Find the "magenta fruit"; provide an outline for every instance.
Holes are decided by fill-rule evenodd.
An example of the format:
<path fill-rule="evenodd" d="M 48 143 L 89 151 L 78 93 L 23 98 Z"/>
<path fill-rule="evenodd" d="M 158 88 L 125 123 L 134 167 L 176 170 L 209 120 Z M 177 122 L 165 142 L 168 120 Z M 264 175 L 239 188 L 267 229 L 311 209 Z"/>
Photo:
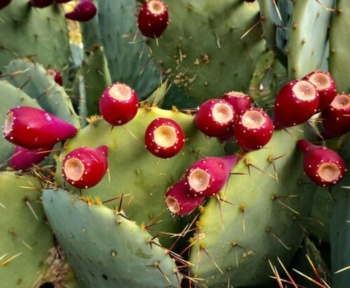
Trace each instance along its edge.
<path fill-rule="evenodd" d="M 224 134 L 228 132 L 231 128 L 235 120 L 236 114 L 231 104 L 225 100 L 221 99 L 212 99 L 204 102 L 200 105 L 196 113 L 195 118 L 195 124 L 198 129 L 204 134 L 210 137 L 219 137 Z"/>
<path fill-rule="evenodd" d="M 101 181 L 105 174 L 108 168 L 108 163 L 107 159 L 108 155 L 108 148 L 105 144 L 97 148 L 83 147 L 78 148 L 72 151 L 66 155 L 63 161 L 62 168 L 62 173 L 65 180 L 74 187 L 82 189 L 86 189 L 92 187 L 96 185 Z"/>
<path fill-rule="evenodd" d="M 293 80 L 282 87 L 278 93 L 275 100 L 274 109 L 274 113 L 273 122 L 276 129 L 281 129 L 291 127 L 303 123 L 311 118 L 317 111 L 319 100 L 319 94 L 316 88 L 313 84 L 308 81 L 304 80 Z"/>
<path fill-rule="evenodd" d="M 11 157 L 9 161 L 9 166 L 17 170 L 24 170 L 29 168 L 33 165 L 39 164 L 41 162 L 52 152 L 53 146 L 46 147 L 35 149 L 29 149 L 19 146 L 15 146 Z"/>
<path fill-rule="evenodd" d="M 61 86 L 63 86 L 63 81 L 62 76 L 60 72 L 54 69 L 48 69 L 47 71 L 50 76 L 52 76 L 52 77 L 57 84 Z"/>
<path fill-rule="evenodd" d="M 138 20 L 138 27 L 140 31 L 145 37 L 152 38 L 156 38 L 160 37 L 167 27 L 169 22 L 168 7 L 163 1 L 159 0 L 149 0 L 144 2 L 139 12 L 137 22 Z"/>
<path fill-rule="evenodd" d="M 241 92 L 233 91 L 231 91 L 224 94 L 222 98 L 231 104 L 237 114 L 241 114 L 246 110 L 251 108 L 251 101 L 250 97 L 246 94 Z"/>
<path fill-rule="evenodd" d="M 238 145 L 242 147 L 243 149 L 248 151 L 260 149 L 267 144 L 270 140 L 272 136 L 273 132 L 273 124 L 271 119 L 266 112 L 259 108 L 251 108 L 246 110 L 243 114 L 239 115 L 234 124 L 234 136 Z"/>
<path fill-rule="evenodd" d="M 30 5 L 33 7 L 39 8 L 43 8 L 51 5 L 54 3 L 54 0 L 29 0 Z"/>
<path fill-rule="evenodd" d="M 182 179 L 169 188 L 165 196 L 165 201 L 169 210 L 172 214 L 179 215 L 186 215 L 191 213 L 201 205 L 205 199 L 205 197 L 197 197 L 192 194 L 188 191 L 188 186 L 186 183 L 185 179 Z"/>
<path fill-rule="evenodd" d="M 327 108 L 321 112 L 321 118 L 323 129 L 321 133 L 321 136 L 326 139 L 335 138 L 333 137 L 338 137 L 350 131 L 350 95 L 344 94 L 338 94 L 334 99 L 328 108 Z"/>
<path fill-rule="evenodd" d="M 11 0 L 0 0 L 0 10 L 7 6 L 9 3 L 10 5 Z"/>
<path fill-rule="evenodd" d="M 297 142 L 297 146 L 303 154 L 303 164 L 304 170 L 307 176 L 316 184 L 320 186 L 331 186 L 337 184 L 344 176 L 346 172 L 346 167 L 344 162 L 340 156 L 335 152 L 328 148 L 321 146 L 317 146 L 306 140 L 302 139 Z"/>
<path fill-rule="evenodd" d="M 315 85 L 315 86 L 319 93 L 319 102 L 317 110 L 321 111 L 327 108 L 331 103 L 337 94 L 337 91 L 336 84 L 333 78 L 329 72 L 321 71 L 320 70 L 316 70 L 306 75 L 303 79 L 308 81 Z"/>
<path fill-rule="evenodd" d="M 97 9 L 94 3 L 90 0 L 82 0 L 74 7 L 73 11 L 66 13 L 65 16 L 68 19 L 82 22 L 91 20 L 96 14 L 97 13 Z"/>
<path fill-rule="evenodd" d="M 132 88 L 127 85 L 123 83 L 116 82 L 107 87 L 100 98 L 99 105 L 100 112 L 104 120 L 110 124 L 114 126 L 124 125 L 125 124 L 133 119 L 137 113 L 138 109 L 138 98 L 136 92 Z"/>
<path fill-rule="evenodd" d="M 37 108 L 25 106 L 21 106 L 11 109 L 7 112 L 4 125 L 3 126 L 3 135 L 5 139 L 14 144 L 20 146 L 30 149 L 33 149 L 52 146 L 56 143 L 63 141 L 73 136 L 77 133 L 77 128 L 70 124 L 43 110 Z"/>
<path fill-rule="evenodd" d="M 197 161 L 186 171 L 184 180 L 185 179 L 188 186 L 188 191 L 195 196 L 200 196 L 207 197 L 215 195 L 219 193 L 224 186 L 228 180 L 232 169 L 237 162 L 239 157 L 233 156 L 224 156 L 222 157 L 209 157 L 203 158 Z"/>
<path fill-rule="evenodd" d="M 170 158 L 178 154 L 184 145 L 185 141 L 185 135 L 180 125 L 176 122 L 171 119 L 165 118 L 157 118 L 150 123 L 147 128 L 145 132 L 144 140 L 145 146 L 149 152 L 158 157 L 163 158 Z"/>

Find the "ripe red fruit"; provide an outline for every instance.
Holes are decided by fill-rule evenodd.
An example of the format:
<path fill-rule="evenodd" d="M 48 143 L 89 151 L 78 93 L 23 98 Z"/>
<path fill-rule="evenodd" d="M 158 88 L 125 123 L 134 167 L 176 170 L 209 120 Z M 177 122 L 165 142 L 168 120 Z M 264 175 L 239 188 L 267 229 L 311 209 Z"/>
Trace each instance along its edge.
<path fill-rule="evenodd" d="M 66 155 L 63 161 L 62 168 L 62 174 L 64 178 L 68 183 L 77 188 L 84 189 L 92 187 L 96 185 L 101 181 L 105 174 L 108 168 L 108 163 L 107 159 L 108 153 L 108 146 L 102 145 L 97 148 L 83 147 L 78 148 L 72 151 Z"/>
<path fill-rule="evenodd" d="M 63 86 L 63 80 L 60 72 L 54 69 L 48 69 L 47 71 L 49 75 L 51 75 L 56 83 L 61 86 Z"/>
<path fill-rule="evenodd" d="M 195 118 L 195 124 L 198 129 L 203 133 L 208 136 L 213 137 L 219 137 L 229 131 L 235 120 L 236 114 L 231 104 L 225 100 L 221 99 L 212 99 L 204 102 L 200 105 L 196 113 Z"/>
<path fill-rule="evenodd" d="M 167 27 L 169 22 L 168 7 L 163 1 L 159 0 L 149 0 L 144 2 L 140 11 L 138 15 L 138 27 L 141 33 L 146 37 L 153 38 L 157 38 L 161 36 L 161 35 Z"/>
<path fill-rule="evenodd" d="M 308 81 L 315 85 L 315 86 L 319 93 L 319 102 L 318 106 L 317 111 L 321 111 L 327 108 L 331 103 L 337 94 L 337 91 L 336 84 L 333 78 L 329 72 L 322 71 L 318 70 L 316 70 L 306 75 L 303 79 Z"/>
<path fill-rule="evenodd" d="M 100 99 L 99 104 L 100 112 L 104 119 L 106 121 L 112 125 L 115 126 L 123 125 L 130 121 L 134 118 L 137 113 L 138 109 L 138 97 L 136 93 L 132 88 L 127 85 L 123 83 L 116 82 L 107 87 L 103 93 Z"/>
<path fill-rule="evenodd" d="M 3 135 L 5 139 L 14 144 L 20 146 L 30 149 L 33 149 L 52 146 L 56 143 L 63 141 L 73 136 L 77 133 L 77 128 L 71 124 L 66 122 L 43 110 L 36 108 L 24 106 L 20 106 L 11 109 L 7 112 L 4 125 L 3 126 Z"/>
<path fill-rule="evenodd" d="M 323 127 L 323 131 L 321 132 L 321 136 L 326 139 L 328 139 L 340 136 L 350 131 L 350 95 L 344 94 L 338 94 L 334 99 L 328 108 L 327 108 L 321 112 L 321 121 Z"/>
<path fill-rule="evenodd" d="M 224 186 L 229 179 L 230 173 L 233 167 L 238 161 L 238 157 L 234 156 L 224 156 L 222 157 L 208 157 L 200 159 L 190 166 L 190 168 L 186 171 L 184 179 L 185 179 L 188 186 L 188 191 L 195 196 L 201 196 L 206 197 L 216 195 Z"/>
<path fill-rule="evenodd" d="M 66 13 L 65 16 L 68 19 L 82 22 L 91 20 L 96 14 L 97 13 L 97 9 L 94 3 L 90 0 L 82 0 L 74 7 L 73 11 Z"/>
<path fill-rule="evenodd" d="M 19 146 L 15 146 L 11 157 L 9 161 L 9 166 L 17 170 L 24 170 L 29 168 L 33 165 L 39 164 L 41 162 L 52 152 L 53 146 L 46 147 L 35 149 L 29 149 Z"/>
<path fill-rule="evenodd" d="M 0 10 L 4 8 L 6 6 L 12 1 L 10 0 L 1 0 L 0 3 Z"/>
<path fill-rule="evenodd" d="M 337 184 L 344 176 L 346 172 L 346 167 L 344 162 L 340 156 L 335 152 L 326 147 L 320 146 L 315 145 L 306 140 L 302 139 L 297 142 L 297 146 L 303 154 L 303 162 L 304 170 L 307 176 L 315 183 L 320 186 L 331 186 Z"/>
<path fill-rule="evenodd" d="M 202 196 L 197 197 L 192 194 L 188 190 L 188 186 L 186 183 L 185 179 L 182 179 L 169 188 L 165 196 L 165 201 L 170 212 L 176 215 L 186 215 L 192 212 L 202 204 L 206 197 L 200 197 Z"/>
<path fill-rule="evenodd" d="M 29 0 L 30 5 L 33 7 L 42 8 L 52 5 L 54 2 L 54 0 Z"/>
<path fill-rule="evenodd" d="M 235 91 L 231 91 L 224 94 L 222 98 L 231 104 L 237 114 L 241 114 L 246 110 L 250 108 L 251 108 L 251 102 L 250 98 L 247 94 L 240 92 Z"/>
<path fill-rule="evenodd" d="M 271 119 L 266 112 L 259 108 L 251 108 L 246 110 L 243 114 L 239 115 L 234 124 L 234 136 L 236 140 L 237 144 L 247 151 L 260 149 L 267 144 L 270 140 L 272 136 L 273 132 L 273 124 Z"/>
<path fill-rule="evenodd" d="M 150 123 L 147 128 L 145 132 L 144 140 L 145 146 L 149 152 L 158 157 L 163 158 L 169 158 L 175 156 L 181 150 L 184 145 L 185 141 L 185 135 L 180 125 L 176 122 L 171 119 L 165 118 L 157 118 Z"/>
<path fill-rule="evenodd" d="M 319 100 L 319 94 L 314 85 L 308 81 L 304 80 L 293 80 L 282 87 L 278 93 L 275 100 L 274 109 L 274 113 L 273 122 L 276 129 L 281 129 L 291 127 L 302 123 L 310 119 L 317 111 Z"/>

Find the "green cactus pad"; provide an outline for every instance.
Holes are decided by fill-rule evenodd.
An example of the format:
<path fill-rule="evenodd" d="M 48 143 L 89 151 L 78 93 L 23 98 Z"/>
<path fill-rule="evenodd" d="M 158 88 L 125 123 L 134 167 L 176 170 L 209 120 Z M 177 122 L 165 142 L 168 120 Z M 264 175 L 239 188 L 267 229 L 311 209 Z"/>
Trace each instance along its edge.
<path fill-rule="evenodd" d="M 21 57 L 27 57 L 48 67 L 61 70 L 68 65 L 68 59 L 70 54 L 68 33 L 63 10 L 57 5 L 52 5 L 44 9 L 32 8 L 28 0 L 12 0 L 8 6 L 0 11 L 0 29 L 1 33 L 0 56 L 0 74 L 4 65 L 7 65 L 10 60 Z"/>
<path fill-rule="evenodd" d="M 79 200 L 78 196 L 61 189 L 55 190 L 46 189 L 43 193 L 43 205 L 49 221 L 60 244 L 66 253 L 69 262 L 73 268 L 82 287 L 126 287 L 130 288 L 137 287 L 178 287 L 182 277 L 178 274 L 175 262 L 169 255 L 168 251 L 160 247 L 157 240 L 152 240 L 152 236 L 132 221 L 126 219 L 123 213 L 119 213 L 102 205 L 98 205 Z"/>
<path fill-rule="evenodd" d="M 293 5 L 293 10 L 291 26 L 289 27 L 290 31 L 288 50 L 288 65 L 289 79 L 291 80 L 303 77 L 310 72 L 320 68 L 326 56 L 326 46 L 328 35 L 328 30 L 332 14 L 329 8 L 333 8 L 335 0 L 325 0 L 321 2 L 319 1 L 295 1 Z"/>
<path fill-rule="evenodd" d="M 332 280 L 331 287 L 346 287 L 350 281 L 350 222 L 349 224 L 350 216 L 350 193 L 349 176 L 346 176 L 339 184 L 333 187 L 330 192 L 332 201 L 330 203 L 330 217 L 329 222 L 331 253 L 331 264 Z M 343 142 L 338 152 L 346 163 L 346 167 L 348 172 L 350 171 L 350 157 L 349 150 L 350 140 L 348 135 Z"/>
<path fill-rule="evenodd" d="M 257 3 L 250 3 L 240 0 L 226 1 L 222 0 L 218 1 L 206 0 L 190 2 L 186 0 L 179 1 L 165 1 L 169 8 L 170 23 L 161 37 L 157 40 L 149 39 L 148 42 L 151 48 L 153 57 L 162 65 L 163 72 L 178 85 L 186 90 L 189 96 L 200 102 L 210 98 L 221 97 L 223 93 L 233 90 L 247 92 L 256 61 L 265 47 L 265 41 L 261 38 L 262 30 L 259 24 L 259 7 Z"/>
<path fill-rule="evenodd" d="M 329 61 L 329 71 L 334 78 L 337 84 L 337 88 L 339 92 L 350 93 L 350 83 L 348 77 L 346 76 L 350 74 L 350 68 L 347 64 L 348 61 L 344 61 L 344 59 L 348 59 L 348 51 L 350 35 L 350 10 L 348 7 L 348 1 L 344 0 L 338 0 L 336 7 L 336 12 L 334 12 L 330 26 L 329 37 L 330 50 Z"/>
<path fill-rule="evenodd" d="M 0 172 L 0 224 L 1 228 L 0 235 L 0 275 L 2 287 L 40 287 L 41 284 L 50 283 L 57 285 L 62 285 L 67 284 L 64 279 L 68 275 L 69 271 L 67 264 L 61 264 L 59 252 L 54 246 L 53 236 L 50 228 L 47 224 L 41 202 L 41 184 L 35 177 L 28 175 L 19 175 L 12 172 Z M 75 281 L 70 281 L 71 285 Z"/>
<path fill-rule="evenodd" d="M 136 1 L 132 0 L 97 0 L 98 10 L 98 21 L 101 40 L 109 67 L 112 82 L 123 82 L 131 86 L 137 93 L 141 101 L 146 98 L 155 90 L 161 81 L 161 73 L 159 67 L 150 56 L 150 52 L 144 42 L 143 37 L 138 33 L 135 13 Z"/>
<path fill-rule="evenodd" d="M 140 108 L 135 118 L 127 124 L 121 127 L 113 127 L 105 121 L 98 121 L 85 127 L 71 140 L 66 143 L 65 149 L 59 159 L 56 174 L 59 185 L 72 188 L 61 178 L 62 160 L 67 153 L 80 146 L 96 147 L 102 145 L 107 145 L 109 149 L 109 172 L 97 186 L 82 191 L 83 196 L 97 196 L 103 201 L 118 198 L 105 204 L 111 208 L 119 205 L 121 196 L 125 195 L 122 206 L 127 216 L 141 225 L 146 225 L 155 221 L 150 229 L 153 235 L 160 235 L 160 242 L 167 247 L 175 240 L 172 236 L 162 234 L 165 232 L 180 233 L 180 219 L 174 218 L 167 209 L 164 197 L 167 188 L 176 183 L 189 166 L 199 158 L 210 155 L 216 156 L 224 154 L 223 148 L 217 140 L 207 138 L 195 128 L 193 116 L 178 112 L 163 110 L 155 107 L 151 108 Z M 144 133 L 149 123 L 159 117 L 171 118 L 180 124 L 186 135 L 186 144 L 179 154 L 169 159 L 161 159 L 148 152 L 144 145 Z"/>
<path fill-rule="evenodd" d="M 21 59 L 17 59 L 10 62 L 4 69 L 4 78 L 8 80 L 13 85 L 21 89 L 31 97 L 36 100 L 43 109 L 48 112 L 53 114 L 59 118 L 74 125 L 78 128 L 80 124 L 78 116 L 75 112 L 70 98 L 66 93 L 63 87 L 57 84 L 40 63 L 34 63 Z"/>
<path fill-rule="evenodd" d="M 310 133 L 300 131 L 308 127 L 299 126 L 295 129 L 275 131 L 271 140 L 263 149 L 247 153 L 236 165 L 226 186 L 221 192 L 222 202 L 214 198 L 207 203 L 197 225 L 197 230 L 191 242 L 193 244 L 190 257 L 192 276 L 201 279 L 205 287 L 218 287 L 234 283 L 235 287 L 246 286 L 256 287 L 267 282 L 272 273 L 268 260 L 275 264 L 278 256 L 286 266 L 292 259 L 302 240 L 303 230 L 300 225 L 300 219 L 309 215 L 316 186 L 311 184 L 303 174 L 301 153 L 296 149 L 296 139 L 310 137 Z"/>
<path fill-rule="evenodd" d="M 2 126 L 5 120 L 5 116 L 8 110 L 15 107 L 20 106 L 29 106 L 37 108 L 41 108 L 40 107 L 36 100 L 31 98 L 25 93 L 21 90 L 13 86 L 7 81 L 1 79 L 0 84 L 0 89 L 1 93 L 0 102 L 0 122 Z M 7 161 L 10 157 L 14 148 L 14 145 L 6 140 L 5 138 L 1 137 L 0 140 L 0 145 L 1 149 L 0 158 L 1 167 L 5 166 Z"/>
<path fill-rule="evenodd" d="M 82 70 L 83 70 L 82 74 L 84 79 L 85 87 L 86 99 L 86 103 L 82 102 L 81 105 L 86 105 L 87 109 L 87 116 L 99 114 L 99 101 L 102 94 L 105 89 L 112 83 L 108 67 L 103 48 L 99 46 L 95 46 L 94 48 L 89 51 L 85 51 L 85 57 L 83 63 Z"/>

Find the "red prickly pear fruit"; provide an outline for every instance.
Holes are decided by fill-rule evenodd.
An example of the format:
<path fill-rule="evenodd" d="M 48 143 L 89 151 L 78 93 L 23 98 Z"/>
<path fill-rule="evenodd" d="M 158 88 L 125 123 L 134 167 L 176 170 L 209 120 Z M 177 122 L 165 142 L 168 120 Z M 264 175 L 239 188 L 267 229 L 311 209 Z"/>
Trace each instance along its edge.
<path fill-rule="evenodd" d="M 139 12 L 137 22 L 138 20 L 138 27 L 143 36 L 150 38 L 156 38 L 160 37 L 167 27 L 169 23 L 168 6 L 161 0 L 149 0 L 144 2 Z"/>
<path fill-rule="evenodd" d="M 11 157 L 9 161 L 9 165 L 16 170 L 24 170 L 29 168 L 33 165 L 39 164 L 41 162 L 52 152 L 53 146 L 46 147 L 35 149 L 29 149 L 19 146 L 15 146 Z"/>
<path fill-rule="evenodd" d="M 343 160 L 337 153 L 330 149 L 322 146 L 318 146 L 313 144 L 306 140 L 302 139 L 297 142 L 297 146 L 303 154 L 303 164 L 304 170 L 307 176 L 316 184 L 320 186 L 331 186 L 336 184 L 341 181 L 344 176 L 346 172 L 346 166 Z"/>
<path fill-rule="evenodd" d="M 5 122 L 3 126 L 3 135 L 5 139 L 14 144 L 29 149 L 35 149 L 45 147 L 52 146 L 56 143 L 63 141 L 73 136 L 77 133 L 77 128 L 71 124 L 66 122 L 47 112 L 38 108 L 23 106 L 18 106 L 20 107 L 13 108 L 8 111 L 5 118 Z"/>
<path fill-rule="evenodd" d="M 276 97 L 274 107 L 274 113 L 273 122 L 276 129 L 281 129 L 291 127 L 305 122 L 311 118 L 317 111 L 319 100 L 319 94 L 316 88 L 313 84 L 308 81 L 304 80 L 293 80 L 282 87 L 279 91 Z"/>
<path fill-rule="evenodd" d="M 42 8 L 52 5 L 54 2 L 54 0 L 29 0 L 30 5 L 33 7 Z"/>
<path fill-rule="evenodd" d="M 241 92 L 233 91 L 231 91 L 223 94 L 222 100 L 223 99 L 230 103 L 233 107 L 235 111 L 238 115 L 243 113 L 246 109 L 247 110 L 251 108 L 251 101 L 250 97 L 246 94 Z"/>
<path fill-rule="evenodd" d="M 210 137 L 219 137 L 229 131 L 235 120 L 236 114 L 231 104 L 225 100 L 221 99 L 212 99 L 204 102 L 199 106 L 197 111 L 195 115 L 195 124 L 198 129 L 204 134 Z"/>
<path fill-rule="evenodd" d="M 269 142 L 273 134 L 273 129 L 274 129 L 272 120 L 266 112 L 259 108 L 251 108 L 246 110 L 243 114 L 239 115 L 234 124 L 234 136 L 238 145 L 242 147 L 243 149 L 248 151 L 261 149 L 264 146 Z"/>
<path fill-rule="evenodd" d="M 319 102 L 318 106 L 317 111 L 322 111 L 328 107 L 331 103 L 337 94 L 337 91 L 336 84 L 333 78 L 329 72 L 322 71 L 318 70 L 317 70 L 310 73 L 303 77 L 303 80 L 306 80 L 314 84 L 319 93 Z"/>
<path fill-rule="evenodd" d="M 60 72 L 54 69 L 48 69 L 47 71 L 49 75 L 51 75 L 54 80 L 58 85 L 63 86 L 63 81 L 62 76 Z"/>
<path fill-rule="evenodd" d="M 165 195 L 165 201 L 169 210 L 172 214 L 179 215 L 188 215 L 196 209 L 202 204 L 206 197 L 200 197 L 202 196 L 197 197 L 192 194 L 188 191 L 188 186 L 184 178 L 176 183 L 168 189 Z"/>
<path fill-rule="evenodd" d="M 108 153 L 108 148 L 105 144 L 97 148 L 85 147 L 81 147 L 76 149 L 72 151 L 66 155 L 63 161 L 62 168 L 62 173 L 64 178 L 68 183 L 77 188 L 81 189 L 85 189 L 90 188 L 96 185 L 101 181 L 105 174 L 108 168 L 108 163 L 107 159 Z"/>
<path fill-rule="evenodd" d="M 10 5 L 11 0 L 0 0 L 0 10 L 7 6 L 9 3 Z"/>
<path fill-rule="evenodd" d="M 320 116 L 323 129 L 321 135 L 324 139 L 328 139 L 340 136 L 350 131 L 350 95 L 344 94 L 338 94 L 334 99 L 328 108 L 322 111 Z"/>
<path fill-rule="evenodd" d="M 154 155 L 161 158 L 170 158 L 178 154 L 184 145 L 185 141 L 185 135 L 181 127 L 178 123 L 171 119 L 165 118 L 157 118 L 150 123 L 147 128 L 145 132 L 144 141 L 146 149 Z"/>
<path fill-rule="evenodd" d="M 90 0 L 82 0 L 74 7 L 73 11 L 66 13 L 65 16 L 68 19 L 82 22 L 91 20 L 96 14 L 97 13 L 97 9 L 94 3 Z"/>
<path fill-rule="evenodd" d="M 132 88 L 127 85 L 123 83 L 116 82 L 107 87 L 102 94 L 99 102 L 99 106 L 100 112 L 104 120 L 110 124 L 114 126 L 118 126 L 123 125 L 127 123 L 133 119 L 137 113 L 138 109 L 138 97 L 136 93 Z"/>
<path fill-rule="evenodd" d="M 238 160 L 238 156 L 225 156 L 221 157 L 208 157 L 200 159 L 190 166 L 190 168 L 186 171 L 184 179 L 185 179 L 188 186 L 188 191 L 195 196 L 200 196 L 207 197 L 215 195 L 219 193 L 224 186 L 228 180 L 232 169 Z"/>

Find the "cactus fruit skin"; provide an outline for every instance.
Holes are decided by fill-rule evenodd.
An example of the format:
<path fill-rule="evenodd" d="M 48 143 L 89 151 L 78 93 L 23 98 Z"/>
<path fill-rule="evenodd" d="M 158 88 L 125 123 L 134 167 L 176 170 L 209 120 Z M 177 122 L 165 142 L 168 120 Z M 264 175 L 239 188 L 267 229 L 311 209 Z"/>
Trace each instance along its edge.
<path fill-rule="evenodd" d="M 65 13 L 65 17 L 68 19 L 82 22 L 91 20 L 96 14 L 97 13 L 97 9 L 95 5 L 92 0 L 82 0 L 74 7 L 73 11 Z"/>
<path fill-rule="evenodd" d="M 177 182 L 168 189 L 165 195 L 165 201 L 170 212 L 176 215 L 187 215 L 191 213 L 196 209 L 204 202 L 205 198 L 204 196 L 198 196 L 194 195 L 189 191 L 188 186 L 186 179 L 182 179 Z"/>
<path fill-rule="evenodd" d="M 67 182 L 76 187 L 81 189 L 85 189 L 90 188 L 98 184 L 104 176 L 108 168 L 108 162 L 107 158 L 108 154 L 108 146 L 103 145 L 96 148 L 86 147 L 82 147 L 75 149 L 66 155 L 63 161 L 62 170 L 63 176 Z"/>
<path fill-rule="evenodd" d="M 271 138 L 273 133 L 274 128 L 273 123 L 269 115 L 265 111 L 260 108 L 251 108 L 240 114 L 234 123 L 233 131 L 235 139 L 238 145 L 241 146 L 244 150 L 248 151 L 260 149 L 267 145 Z"/>
<path fill-rule="evenodd" d="M 251 102 L 250 97 L 246 94 L 242 92 L 235 91 L 231 91 L 223 94 L 222 100 L 223 99 L 231 104 L 237 114 L 241 114 L 242 113 L 246 110 L 250 108 L 251 108 Z"/>
<path fill-rule="evenodd" d="M 0 97 L 0 122 L 4 124 L 7 111 L 13 107 L 20 106 L 20 105 L 29 106 L 40 108 L 38 103 L 21 90 L 18 89 L 10 84 L 6 81 L 0 81 L 0 90 L 8 97 Z M 0 159 L 1 163 L 6 163 L 11 156 L 14 148 L 14 145 L 1 136 L 0 139 L 1 150 Z"/>
<path fill-rule="evenodd" d="M 274 125 L 276 129 L 281 129 L 291 127 L 303 123 L 312 117 L 316 113 L 319 101 L 319 94 L 314 85 L 306 80 L 300 80 L 296 79 L 285 84 L 279 91 L 276 97 L 274 105 L 273 120 Z"/>
<path fill-rule="evenodd" d="M 235 110 L 230 103 L 223 99 L 212 99 L 204 102 L 199 106 L 195 116 L 195 123 L 197 127 L 201 132 L 210 137 L 219 137 L 229 131 L 235 120 L 236 114 Z"/>
<path fill-rule="evenodd" d="M 350 95 L 346 94 L 338 94 L 331 103 L 328 108 L 323 110 L 321 113 L 321 121 L 322 127 L 321 136 L 326 139 L 338 137 L 350 131 L 350 121 L 349 117 L 350 109 Z"/>
<path fill-rule="evenodd" d="M 245 286 L 250 287 L 255 287 L 269 281 L 267 276 L 271 274 L 268 259 L 272 262 L 277 261 L 277 257 L 286 265 L 290 262 L 303 237 L 303 230 L 297 222 L 310 214 L 311 208 L 309 204 L 314 195 L 315 186 L 303 184 L 308 180 L 301 171 L 295 169 L 296 165 L 302 165 L 302 158 L 296 147 L 296 139 L 303 137 L 313 139 L 312 132 L 308 130 L 307 126 L 297 126 L 301 129 L 291 129 L 288 134 L 285 130 L 275 131 L 268 147 L 247 153 L 233 168 L 231 177 L 220 193 L 223 201 L 219 203 L 218 199 L 212 198 L 206 203 L 203 212 L 198 220 L 196 234 L 191 240 L 192 250 L 189 261 L 194 264 L 191 268 L 191 275 L 200 281 L 204 287 L 218 287 L 223 283 L 234 283 L 235 287 Z M 278 176 L 278 181 L 273 179 Z"/>
<path fill-rule="evenodd" d="M 297 141 L 298 147 L 303 154 L 303 164 L 304 170 L 307 176 L 314 182 L 318 185 L 323 186 L 332 186 L 338 183 L 344 177 L 346 172 L 346 168 L 345 164 L 343 160 L 337 153 L 326 147 L 322 146 L 315 145 L 308 141 L 303 139 Z"/>
<path fill-rule="evenodd" d="M 73 136 L 77 133 L 77 128 L 70 124 L 41 109 L 27 106 L 20 106 L 11 109 L 7 112 L 3 129 L 4 138 L 10 142 L 29 149 L 35 149 L 49 146 L 65 140 Z"/>
<path fill-rule="evenodd" d="M 152 38 L 156 38 L 160 37 L 169 24 L 169 20 L 168 9 L 167 5 L 161 0 L 150 0 L 145 2 L 144 2 L 139 12 L 137 17 L 138 27 L 142 34 L 146 37 Z"/>
<path fill-rule="evenodd" d="M 318 111 L 322 111 L 329 107 L 329 106 L 337 95 L 337 89 L 336 84 L 333 78 L 329 72 L 317 70 L 311 72 L 302 78 L 303 79 L 308 81 L 314 84 L 319 93 L 319 98 Z"/>
<path fill-rule="evenodd" d="M 29 168 L 41 162 L 52 152 L 54 146 L 50 146 L 36 149 L 27 149 L 23 147 L 19 146 L 15 146 L 13 153 L 9 161 L 9 166 L 17 170 L 24 170 Z"/>
<path fill-rule="evenodd" d="M 185 143 L 185 134 L 183 130 L 179 124 L 175 121 L 168 118 L 161 117 L 152 121 L 147 127 L 144 138 L 145 146 L 149 152 L 158 157 L 166 159 L 174 156 L 180 152 L 183 147 Z"/>
<path fill-rule="evenodd" d="M 47 189 L 43 191 L 43 206 L 52 227 L 59 242 L 67 254 L 67 259 L 71 264 L 82 287 L 156 287 L 178 287 L 181 279 L 174 261 L 165 249 L 158 246 L 159 242 L 155 239 L 144 229 L 125 217 L 123 212 L 110 209 L 101 204 L 96 204 L 91 200 L 77 197 L 62 189 L 55 190 Z M 65 213 L 61 214 L 63 209 Z"/>
<path fill-rule="evenodd" d="M 222 157 L 206 157 L 199 160 L 192 164 L 188 169 L 184 177 L 185 178 L 189 193 L 193 195 L 198 197 L 202 196 L 207 197 L 213 196 L 218 194 L 223 187 L 224 187 L 230 176 L 230 172 L 238 160 L 238 157 L 229 155 Z"/>
<path fill-rule="evenodd" d="M 102 94 L 99 103 L 100 112 L 105 121 L 109 123 L 114 126 L 122 125 L 132 120 L 135 116 L 138 110 L 138 97 L 136 93 L 132 88 L 125 84 L 117 82 L 112 84 L 108 87 L 105 90 Z"/>

